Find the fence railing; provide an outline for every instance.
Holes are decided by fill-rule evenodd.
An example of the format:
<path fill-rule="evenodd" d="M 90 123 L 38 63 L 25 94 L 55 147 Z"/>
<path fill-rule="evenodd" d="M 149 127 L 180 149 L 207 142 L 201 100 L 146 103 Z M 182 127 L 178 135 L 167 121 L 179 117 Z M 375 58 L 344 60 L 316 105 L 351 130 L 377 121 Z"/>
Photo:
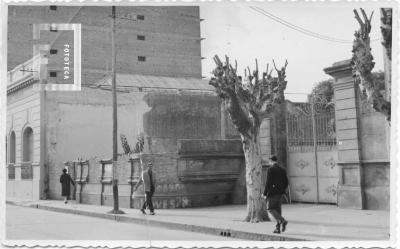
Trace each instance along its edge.
<path fill-rule="evenodd" d="M 313 117 L 312 115 L 287 115 L 287 144 L 290 151 L 313 151 L 315 142 L 318 150 L 328 150 L 336 146 L 335 118 L 334 113 L 326 113 L 322 114 L 318 114 Z M 313 126 L 315 126 L 315 135 L 314 132 Z"/>

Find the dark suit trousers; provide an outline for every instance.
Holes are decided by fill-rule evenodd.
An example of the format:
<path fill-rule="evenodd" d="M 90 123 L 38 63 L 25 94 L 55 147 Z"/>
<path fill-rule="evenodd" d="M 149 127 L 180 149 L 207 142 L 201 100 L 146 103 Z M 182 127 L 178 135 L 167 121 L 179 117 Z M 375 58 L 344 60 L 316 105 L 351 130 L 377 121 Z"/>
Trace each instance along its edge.
<path fill-rule="evenodd" d="M 272 215 L 277 222 L 277 226 L 278 226 L 285 220 L 282 216 L 282 195 L 275 195 L 271 196 L 268 196 L 267 199 L 267 208 L 268 212 Z"/>
<path fill-rule="evenodd" d="M 154 212 L 153 204 L 152 201 L 152 197 L 154 192 L 153 191 L 149 192 L 151 191 L 145 191 L 145 202 L 143 204 L 142 209 L 146 209 L 146 205 L 150 210 L 150 212 Z"/>

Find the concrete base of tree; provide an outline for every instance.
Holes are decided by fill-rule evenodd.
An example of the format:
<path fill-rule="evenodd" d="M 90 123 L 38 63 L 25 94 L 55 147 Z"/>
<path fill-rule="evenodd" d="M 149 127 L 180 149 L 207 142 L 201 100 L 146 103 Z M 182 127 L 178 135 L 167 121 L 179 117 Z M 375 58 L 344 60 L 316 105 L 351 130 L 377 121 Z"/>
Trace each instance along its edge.
<path fill-rule="evenodd" d="M 115 209 L 112 210 L 106 213 L 115 214 L 125 214 L 125 212 L 121 210 L 113 210 Z"/>

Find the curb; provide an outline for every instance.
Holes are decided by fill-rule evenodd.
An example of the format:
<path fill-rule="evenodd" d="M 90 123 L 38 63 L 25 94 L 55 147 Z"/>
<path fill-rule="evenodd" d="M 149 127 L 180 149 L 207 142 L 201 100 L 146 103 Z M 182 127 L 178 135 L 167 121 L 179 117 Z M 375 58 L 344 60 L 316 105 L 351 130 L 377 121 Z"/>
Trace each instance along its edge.
<path fill-rule="evenodd" d="M 27 207 L 40 209 L 49 211 L 72 214 L 85 216 L 105 219 L 114 220 L 118 222 L 131 223 L 145 225 L 150 225 L 164 228 L 194 232 L 213 235 L 236 238 L 245 240 L 266 241 L 309 241 L 305 239 L 289 237 L 281 235 L 273 235 L 240 231 L 236 230 L 216 228 L 204 226 L 186 224 L 170 222 L 152 220 L 148 220 L 140 218 L 104 213 L 99 213 L 81 210 L 64 208 L 48 206 L 39 204 L 32 204 L 32 203 L 23 205 L 17 202 L 10 201 L 6 201 L 6 203 L 11 205 Z"/>

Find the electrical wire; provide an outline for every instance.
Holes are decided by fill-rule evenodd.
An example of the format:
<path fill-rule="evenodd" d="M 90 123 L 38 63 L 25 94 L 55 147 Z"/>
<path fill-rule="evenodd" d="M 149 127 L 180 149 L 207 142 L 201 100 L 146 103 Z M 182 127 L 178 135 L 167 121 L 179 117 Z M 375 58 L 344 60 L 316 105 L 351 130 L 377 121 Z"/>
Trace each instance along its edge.
<path fill-rule="evenodd" d="M 279 23 L 287 27 L 314 38 L 315 38 L 327 41 L 339 43 L 344 43 L 349 44 L 354 42 L 351 40 L 339 39 L 337 38 L 324 35 L 308 30 L 293 24 L 285 20 L 274 15 L 259 7 L 250 6 L 251 9 L 273 20 L 274 21 Z M 381 40 L 378 38 L 376 39 L 372 39 L 371 42 L 377 41 Z"/>

